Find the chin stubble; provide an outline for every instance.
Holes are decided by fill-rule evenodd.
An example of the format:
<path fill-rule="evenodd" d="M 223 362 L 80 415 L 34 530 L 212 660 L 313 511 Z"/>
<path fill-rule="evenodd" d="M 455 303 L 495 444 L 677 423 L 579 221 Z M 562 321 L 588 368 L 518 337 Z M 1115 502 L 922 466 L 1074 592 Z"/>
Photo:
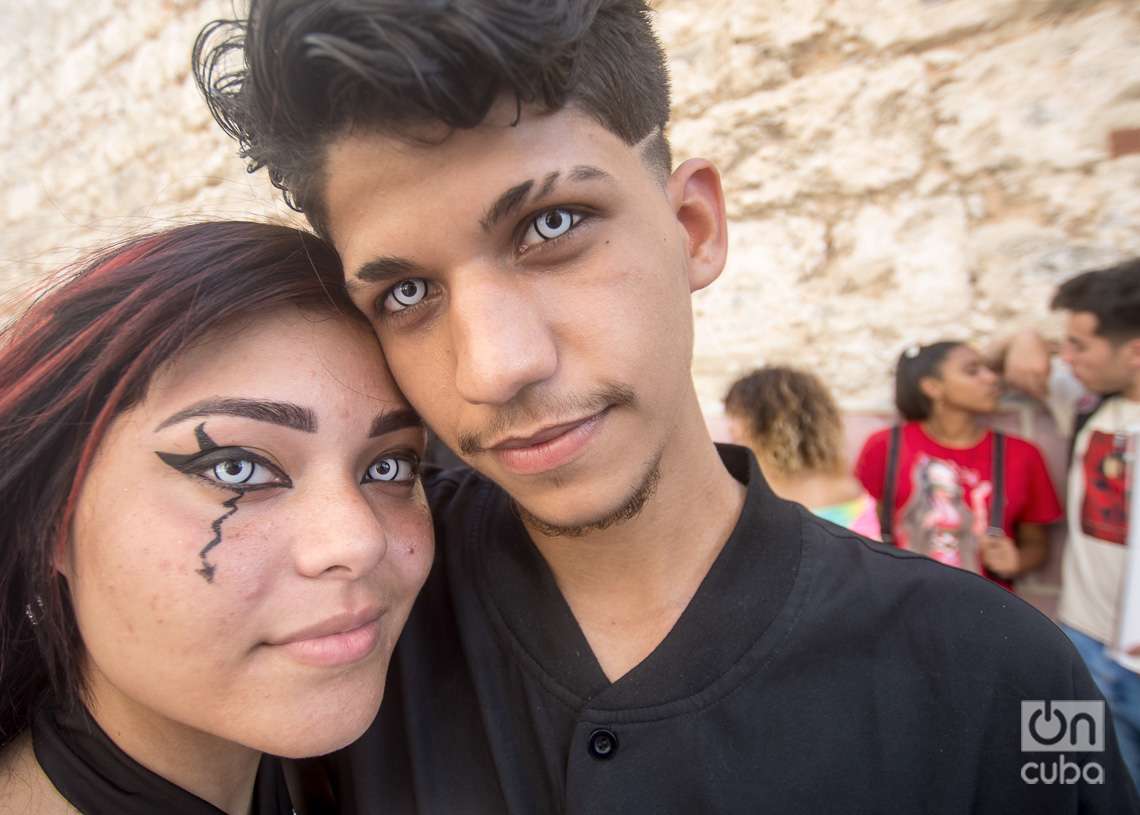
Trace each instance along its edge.
<path fill-rule="evenodd" d="M 661 476 L 660 469 L 660 455 L 658 455 L 648 469 L 639 486 L 619 508 L 603 517 L 584 524 L 569 526 L 555 524 L 537 517 L 515 501 L 516 511 L 525 524 L 548 537 L 564 537 L 577 538 L 593 532 L 604 530 L 633 519 L 640 513 L 656 491 Z"/>

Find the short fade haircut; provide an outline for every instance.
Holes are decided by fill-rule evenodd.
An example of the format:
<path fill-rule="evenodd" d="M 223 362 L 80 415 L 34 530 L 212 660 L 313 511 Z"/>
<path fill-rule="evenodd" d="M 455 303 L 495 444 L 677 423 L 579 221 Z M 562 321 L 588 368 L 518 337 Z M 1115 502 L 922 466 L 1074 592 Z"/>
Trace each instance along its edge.
<path fill-rule="evenodd" d="M 1108 268 L 1084 272 L 1061 284 L 1051 302 L 1051 309 L 1092 313 L 1097 319 L 1096 334 L 1116 344 L 1140 337 L 1140 258 L 1136 258 Z"/>
<path fill-rule="evenodd" d="M 436 122 L 463 129 L 479 126 L 500 95 L 513 96 L 519 111 L 526 104 L 551 112 L 572 105 L 632 146 L 652 136 L 642 157 L 665 178 L 671 170 L 671 155 L 664 133 L 669 117 L 669 84 L 664 52 L 652 29 L 646 0 L 259 0 L 252 0 L 246 20 L 216 20 L 201 31 L 193 47 L 194 76 L 216 121 L 238 144 L 251 172 L 264 167 L 291 207 L 304 213 L 320 234 L 328 235 L 321 194 L 323 165 L 329 143 L 355 130 L 405 134 L 417 125 Z"/>

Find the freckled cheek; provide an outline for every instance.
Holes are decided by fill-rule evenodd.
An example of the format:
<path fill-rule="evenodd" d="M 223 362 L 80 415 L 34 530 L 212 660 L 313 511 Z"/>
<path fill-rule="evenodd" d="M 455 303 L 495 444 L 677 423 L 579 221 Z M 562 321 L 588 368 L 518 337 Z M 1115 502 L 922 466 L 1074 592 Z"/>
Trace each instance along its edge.
<path fill-rule="evenodd" d="M 410 596 L 418 591 L 430 570 L 434 555 L 434 537 L 430 513 L 426 507 L 407 513 L 396 524 L 390 521 L 386 531 L 389 545 L 387 557 L 398 574 L 401 590 L 406 590 Z"/>
<path fill-rule="evenodd" d="M 229 586 L 243 606 L 254 604 L 270 595 L 277 581 L 292 572 L 289 556 L 287 531 L 270 511 L 256 513 L 244 519 L 235 516 L 231 521 L 238 521 L 230 528 L 223 527 L 222 542 L 209 553 L 216 567 L 215 584 Z"/>

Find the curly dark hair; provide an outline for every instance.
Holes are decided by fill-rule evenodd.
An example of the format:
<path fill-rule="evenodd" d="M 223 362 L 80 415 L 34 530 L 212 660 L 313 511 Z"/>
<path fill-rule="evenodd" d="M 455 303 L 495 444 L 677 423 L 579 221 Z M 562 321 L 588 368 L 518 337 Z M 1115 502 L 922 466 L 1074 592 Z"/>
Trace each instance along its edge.
<path fill-rule="evenodd" d="M 1084 272 L 1068 280 L 1059 287 L 1051 303 L 1053 309 L 1092 313 L 1097 319 L 1097 334 L 1115 343 L 1123 342 L 1140 336 L 1140 257 L 1108 268 Z"/>
<path fill-rule="evenodd" d="M 357 128 L 407 135 L 411 126 L 438 121 L 454 129 L 479 126 L 500 95 L 513 96 L 520 112 L 525 104 L 550 112 L 572 104 L 632 146 L 652 136 L 644 153 L 648 163 L 667 177 L 672 159 L 664 133 L 669 116 L 669 84 L 663 51 L 651 28 L 648 4 L 642 0 L 252 0 L 247 19 L 213 21 L 198 34 L 193 53 L 193 73 L 215 120 L 238 144 L 251 172 L 264 167 L 291 207 L 305 213 L 318 233 L 328 235 L 321 193 L 323 164 L 329 143 Z"/>
<path fill-rule="evenodd" d="M 728 391 L 724 400 L 726 413 L 746 419 L 760 456 L 780 473 L 791 475 L 810 472 L 840 472 L 844 466 L 842 448 L 843 434 L 841 413 L 832 396 L 821 380 L 809 373 L 788 367 L 771 366 L 756 370 L 735 382 Z"/>

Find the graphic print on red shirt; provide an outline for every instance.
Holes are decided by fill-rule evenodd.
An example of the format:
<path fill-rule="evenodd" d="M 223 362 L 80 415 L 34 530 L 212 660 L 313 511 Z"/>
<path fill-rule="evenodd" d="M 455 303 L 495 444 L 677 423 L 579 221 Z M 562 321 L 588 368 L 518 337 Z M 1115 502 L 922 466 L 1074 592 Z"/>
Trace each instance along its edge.
<path fill-rule="evenodd" d="M 979 540 L 986 528 L 988 517 L 987 500 L 992 492 L 992 484 L 970 468 L 922 453 L 915 460 L 912 470 L 911 496 L 899 514 L 896 538 L 899 547 L 915 551 L 952 566 L 979 572 L 978 554 Z"/>
<path fill-rule="evenodd" d="M 978 563 L 977 540 L 988 529 L 993 487 L 993 433 L 988 431 L 979 443 L 969 448 L 949 448 L 929 437 L 918 422 L 906 422 L 902 427 L 894 505 L 894 525 L 896 544 L 953 564 L 956 558 L 962 566 L 980 572 L 1009 588 L 1010 583 L 987 573 Z M 1015 539 L 1019 523 L 1049 524 L 1059 519 L 1063 512 L 1039 450 L 1023 439 L 1006 435 L 1005 488 L 1005 509 L 1000 527 L 1007 536 Z M 855 465 L 855 474 L 870 494 L 880 501 L 883 495 L 890 435 L 889 427 L 869 436 Z"/>
<path fill-rule="evenodd" d="M 1126 541 L 1127 527 L 1127 504 L 1125 450 L 1125 437 L 1098 431 L 1092 431 L 1084 458 L 1085 491 L 1080 514 L 1081 529 L 1087 535 L 1105 542 L 1124 545 Z"/>

